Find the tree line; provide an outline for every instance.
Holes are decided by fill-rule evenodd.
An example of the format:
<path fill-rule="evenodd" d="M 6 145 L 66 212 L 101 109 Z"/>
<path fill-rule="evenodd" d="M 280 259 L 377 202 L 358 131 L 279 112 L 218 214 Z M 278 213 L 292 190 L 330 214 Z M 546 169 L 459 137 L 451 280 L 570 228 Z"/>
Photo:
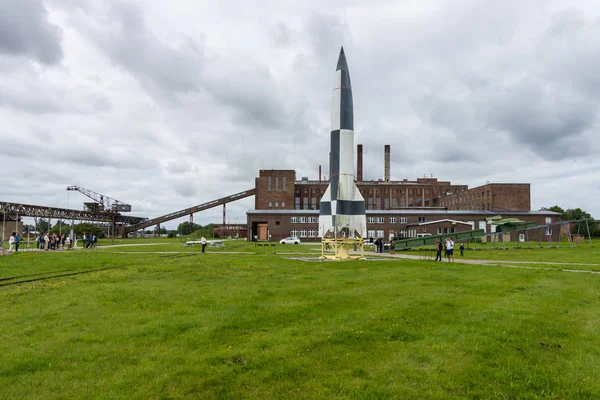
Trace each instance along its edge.
<path fill-rule="evenodd" d="M 561 214 L 561 219 L 564 221 L 577 221 L 573 230 L 572 228 L 572 233 L 578 233 L 588 238 L 587 227 L 589 225 L 590 236 L 595 237 L 600 237 L 600 229 L 599 225 L 600 221 L 595 220 L 588 212 L 580 208 L 568 209 L 566 210 L 557 205 L 550 207 L 542 207 L 540 211 L 553 211 Z M 587 226 L 586 225 L 586 220 L 587 220 Z"/>

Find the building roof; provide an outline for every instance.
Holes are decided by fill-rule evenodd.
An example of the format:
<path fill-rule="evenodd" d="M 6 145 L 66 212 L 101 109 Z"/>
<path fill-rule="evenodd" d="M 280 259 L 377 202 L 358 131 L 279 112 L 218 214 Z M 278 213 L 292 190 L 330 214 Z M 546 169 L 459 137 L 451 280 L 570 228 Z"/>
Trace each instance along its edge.
<path fill-rule="evenodd" d="M 459 224 L 468 225 L 472 225 L 466 222 L 450 219 L 442 219 L 440 220 L 421 222 L 409 223 L 408 226 L 421 226 L 446 222 L 450 222 Z"/>
<path fill-rule="evenodd" d="M 501 211 L 473 210 L 441 210 L 437 209 L 429 210 L 421 208 L 422 209 L 407 209 L 385 210 L 366 210 L 366 215 L 441 215 L 470 215 L 493 216 L 501 214 L 514 215 L 524 215 L 522 216 L 533 215 L 561 216 L 560 213 L 549 211 Z M 278 214 L 293 215 L 318 215 L 320 210 L 293 210 L 275 209 L 263 210 L 249 209 L 246 214 L 269 214 L 274 215 Z"/>

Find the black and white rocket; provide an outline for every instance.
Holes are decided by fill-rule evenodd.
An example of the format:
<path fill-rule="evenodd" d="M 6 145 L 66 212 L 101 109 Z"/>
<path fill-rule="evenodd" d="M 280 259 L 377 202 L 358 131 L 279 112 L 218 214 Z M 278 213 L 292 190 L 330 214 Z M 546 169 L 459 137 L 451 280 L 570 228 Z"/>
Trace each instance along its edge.
<path fill-rule="evenodd" d="M 354 181 L 354 138 L 353 103 L 351 83 L 346 58 L 342 46 L 338 60 L 335 75 L 335 83 L 333 91 L 331 117 L 330 173 L 330 184 L 320 202 L 319 237 L 366 237 L 366 225 L 365 202 Z"/>

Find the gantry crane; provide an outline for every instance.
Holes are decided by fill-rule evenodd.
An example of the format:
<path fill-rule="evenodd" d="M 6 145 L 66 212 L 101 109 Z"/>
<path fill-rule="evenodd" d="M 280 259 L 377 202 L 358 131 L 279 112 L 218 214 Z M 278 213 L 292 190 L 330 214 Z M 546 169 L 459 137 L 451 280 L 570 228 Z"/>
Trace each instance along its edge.
<path fill-rule="evenodd" d="M 78 186 L 67 186 L 67 191 L 78 191 L 93 200 L 94 202 L 83 203 L 86 211 L 99 212 L 131 212 L 131 205 L 122 202 L 104 195 L 95 192 Z"/>

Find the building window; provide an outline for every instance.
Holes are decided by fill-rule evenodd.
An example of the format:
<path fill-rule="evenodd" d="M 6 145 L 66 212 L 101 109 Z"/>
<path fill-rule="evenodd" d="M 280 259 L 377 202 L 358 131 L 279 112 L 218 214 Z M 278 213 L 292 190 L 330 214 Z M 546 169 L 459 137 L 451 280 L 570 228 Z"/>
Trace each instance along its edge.
<path fill-rule="evenodd" d="M 278 208 L 279 207 L 279 203 L 277 202 L 275 202 L 275 207 Z"/>
<path fill-rule="evenodd" d="M 378 210 L 381 210 L 381 199 L 382 198 L 378 197 L 376 199 L 376 208 L 374 209 Z"/>
<path fill-rule="evenodd" d="M 316 203 L 317 201 L 316 197 L 312 197 L 311 202 L 311 206 L 314 211 L 317 207 Z"/>
<path fill-rule="evenodd" d="M 271 192 L 272 178 L 271 176 L 268 176 L 268 192 Z"/>
<path fill-rule="evenodd" d="M 306 217 L 299 217 L 299 223 L 306 223 Z"/>
<path fill-rule="evenodd" d="M 296 197 L 295 200 L 295 208 L 296 210 L 300 210 L 300 197 Z"/>
<path fill-rule="evenodd" d="M 376 223 L 376 218 L 374 217 L 368 217 L 368 223 L 372 224 L 375 223 Z"/>
<path fill-rule="evenodd" d="M 285 192 L 286 190 L 286 179 L 285 175 L 282 179 L 282 191 Z"/>
<path fill-rule="evenodd" d="M 303 209 L 305 210 L 309 209 L 308 204 L 309 204 L 308 201 L 309 201 L 308 197 L 304 197 L 303 202 Z"/>
<path fill-rule="evenodd" d="M 387 210 L 390 208 L 389 205 L 389 198 L 384 198 L 384 209 Z"/>
<path fill-rule="evenodd" d="M 389 223 L 391 223 L 395 224 L 397 222 L 397 218 L 395 217 L 390 217 L 389 219 Z"/>
<path fill-rule="evenodd" d="M 298 237 L 303 238 L 307 237 L 307 230 L 300 230 L 300 236 Z"/>
<path fill-rule="evenodd" d="M 368 233 L 368 237 L 370 238 L 374 238 L 376 235 L 376 231 L 374 230 L 369 230 Z"/>
<path fill-rule="evenodd" d="M 273 207 L 272 206 L 272 202 L 269 202 L 268 205 L 269 208 Z"/>
<path fill-rule="evenodd" d="M 552 220 L 551 222 L 551 217 L 546 217 L 545 219 L 545 223 L 547 224 L 551 224 Z"/>
<path fill-rule="evenodd" d="M 407 217 L 399 217 L 399 223 L 401 223 L 406 224 L 407 222 Z"/>
<path fill-rule="evenodd" d="M 424 217 L 418 217 L 418 221 L 421 222 L 425 222 L 426 220 L 426 218 Z"/>
<path fill-rule="evenodd" d="M 438 226 L 437 231 L 437 235 L 441 235 L 442 233 L 442 228 L 439 228 Z"/>
<path fill-rule="evenodd" d="M 298 237 L 298 230 L 291 230 L 290 236 L 293 237 Z"/>
<path fill-rule="evenodd" d="M 392 200 L 392 208 L 396 208 L 398 205 L 398 201 L 397 201 L 398 199 L 394 197 Z"/>
<path fill-rule="evenodd" d="M 371 210 L 373 209 L 373 201 L 372 197 L 369 197 L 368 200 L 368 209 Z"/>
<path fill-rule="evenodd" d="M 291 223 L 298 223 L 298 217 L 293 216 L 292 218 L 291 216 Z"/>
<path fill-rule="evenodd" d="M 277 175 L 275 178 L 275 191 L 278 192 L 279 190 L 279 178 Z"/>
<path fill-rule="evenodd" d="M 280 221 L 275 221 L 275 225 L 280 225 Z"/>
<path fill-rule="evenodd" d="M 316 231 L 314 230 L 309 230 L 308 233 L 308 237 L 311 238 L 315 238 L 316 236 Z"/>
<path fill-rule="evenodd" d="M 384 237 L 384 231 L 382 230 L 377 230 L 377 237 L 382 238 Z"/>
<path fill-rule="evenodd" d="M 282 202 L 281 205 L 282 208 L 285 207 L 285 202 Z"/>
<path fill-rule="evenodd" d="M 383 224 L 384 222 L 384 217 L 377 217 L 377 223 L 379 224 Z"/>

